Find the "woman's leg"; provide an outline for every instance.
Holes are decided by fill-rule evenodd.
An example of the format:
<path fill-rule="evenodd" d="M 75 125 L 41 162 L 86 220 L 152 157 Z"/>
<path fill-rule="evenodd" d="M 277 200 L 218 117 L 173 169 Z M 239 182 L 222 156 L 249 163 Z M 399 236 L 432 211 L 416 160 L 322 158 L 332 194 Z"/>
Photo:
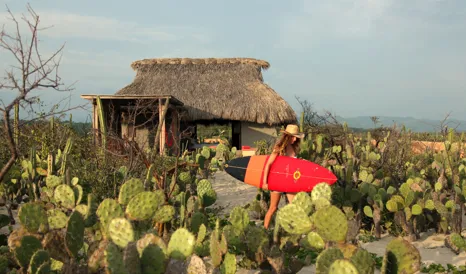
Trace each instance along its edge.
<path fill-rule="evenodd" d="M 287 198 L 289 203 L 291 203 L 293 200 L 296 194 L 297 193 L 286 193 Z"/>
<path fill-rule="evenodd" d="M 271 218 L 276 210 L 277 210 L 278 205 L 281 197 L 281 193 L 279 192 L 270 191 L 270 205 L 267 213 L 266 214 L 264 221 L 264 225 L 265 229 L 268 229 L 270 222 Z"/>

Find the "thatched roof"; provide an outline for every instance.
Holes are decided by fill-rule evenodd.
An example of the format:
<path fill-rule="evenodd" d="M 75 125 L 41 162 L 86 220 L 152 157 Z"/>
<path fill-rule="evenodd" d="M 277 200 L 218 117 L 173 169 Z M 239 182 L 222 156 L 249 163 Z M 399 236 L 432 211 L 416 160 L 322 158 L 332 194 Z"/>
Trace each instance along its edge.
<path fill-rule="evenodd" d="M 213 58 L 199 59 L 177 58 L 167 58 L 165 59 L 147 59 L 134 62 L 130 65 L 137 73 L 133 82 L 116 93 L 116 95 L 171 95 L 182 101 L 187 111 L 187 115 L 184 119 L 190 121 L 213 120 L 231 120 L 246 121 L 272 125 L 296 122 L 296 114 L 288 103 L 270 87 L 263 82 L 261 69 L 269 68 L 269 63 L 265 61 L 247 58 Z"/>

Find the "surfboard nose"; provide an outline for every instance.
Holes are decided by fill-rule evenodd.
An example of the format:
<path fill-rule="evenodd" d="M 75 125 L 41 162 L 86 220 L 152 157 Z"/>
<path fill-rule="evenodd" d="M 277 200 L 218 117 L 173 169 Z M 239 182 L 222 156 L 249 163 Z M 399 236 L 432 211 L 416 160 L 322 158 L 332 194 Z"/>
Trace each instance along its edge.
<path fill-rule="evenodd" d="M 246 170 L 248 166 L 250 159 L 251 156 L 247 156 L 245 157 L 241 157 L 233 159 L 225 163 L 225 172 L 227 173 L 238 180 L 243 181 L 244 181 L 244 179 L 246 174 Z"/>

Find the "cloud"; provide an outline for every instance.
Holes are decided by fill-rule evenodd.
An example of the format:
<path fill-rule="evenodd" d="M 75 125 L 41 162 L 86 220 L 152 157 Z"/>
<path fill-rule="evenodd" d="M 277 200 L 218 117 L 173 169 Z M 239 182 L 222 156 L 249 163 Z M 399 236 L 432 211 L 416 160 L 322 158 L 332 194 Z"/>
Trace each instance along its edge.
<path fill-rule="evenodd" d="M 275 46 L 279 48 L 307 48 L 324 42 L 358 39 L 406 40 L 417 40 L 412 37 L 421 34 L 428 36 L 435 33 L 459 32 L 464 29 L 464 18 L 466 11 L 455 11 L 455 5 L 464 6 L 460 1 L 428 0 L 399 1 L 393 0 L 345 0 L 323 1 L 303 1 L 299 11 L 294 12 L 292 16 L 283 17 L 280 39 Z M 455 17 L 457 21 L 453 21 Z"/>
<path fill-rule="evenodd" d="M 53 28 L 42 31 L 40 35 L 48 37 L 61 39 L 70 38 L 75 38 L 106 41 L 128 42 L 149 44 L 155 41 L 174 42 L 186 39 L 203 43 L 211 41 L 209 35 L 197 29 L 187 26 L 174 26 L 166 27 L 162 26 L 144 25 L 136 22 L 122 21 L 117 19 L 98 16 L 91 16 L 76 14 L 54 10 L 35 10 L 40 17 L 42 27 L 51 27 Z M 0 25 L 6 24 L 12 26 L 12 22 L 7 19 L 11 17 L 7 12 L 0 12 Z M 23 14 L 17 13 L 13 13 L 16 18 L 20 19 Z"/>

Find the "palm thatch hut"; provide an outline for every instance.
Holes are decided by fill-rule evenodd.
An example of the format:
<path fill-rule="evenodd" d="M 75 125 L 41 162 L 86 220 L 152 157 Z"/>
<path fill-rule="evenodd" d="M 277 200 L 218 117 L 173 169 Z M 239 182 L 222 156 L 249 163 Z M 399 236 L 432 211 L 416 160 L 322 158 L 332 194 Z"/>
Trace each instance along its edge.
<path fill-rule="evenodd" d="M 161 59 L 146 59 L 133 62 L 131 66 L 137 73 L 132 83 L 118 91 L 115 95 L 120 96 L 173 96 L 184 104 L 185 115 L 181 118 L 185 124 L 223 124 L 228 123 L 232 129 L 232 145 L 238 148 L 245 146 L 254 146 L 254 142 L 261 139 L 268 139 L 276 137 L 276 127 L 289 123 L 295 123 L 297 119 L 296 113 L 282 97 L 263 81 L 262 69 L 267 69 L 270 65 L 266 61 L 248 58 L 165 58 Z"/>

